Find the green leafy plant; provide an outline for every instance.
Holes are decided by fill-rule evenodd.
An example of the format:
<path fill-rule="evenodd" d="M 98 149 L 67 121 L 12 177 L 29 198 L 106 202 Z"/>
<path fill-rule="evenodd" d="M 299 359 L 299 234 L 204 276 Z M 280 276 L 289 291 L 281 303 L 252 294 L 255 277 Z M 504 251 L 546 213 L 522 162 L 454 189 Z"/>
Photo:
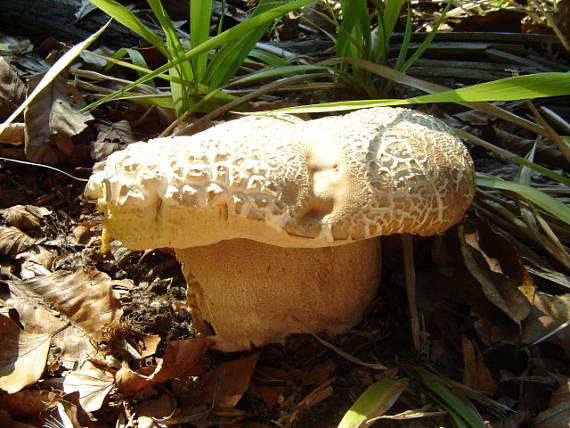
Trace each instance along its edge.
<path fill-rule="evenodd" d="M 153 71 L 140 65 L 125 63 L 116 59 L 112 62 L 127 66 L 138 71 L 141 77 L 121 90 L 107 96 L 90 107 L 109 100 L 129 96 L 129 91 L 141 84 L 158 77 L 169 81 L 172 105 L 179 117 L 191 111 L 200 109 L 210 111 L 213 105 L 205 106 L 208 101 L 217 105 L 228 102 L 228 94 L 222 94 L 219 89 L 231 79 L 250 53 L 255 45 L 275 19 L 310 2 L 310 0 L 301 0 L 289 1 L 261 0 L 249 19 L 224 32 L 219 32 L 213 38 L 209 36 L 212 10 L 212 0 L 190 2 L 189 12 L 190 30 L 190 43 L 186 43 L 166 12 L 160 0 L 147 0 L 150 7 L 164 34 L 165 40 L 141 21 L 134 13 L 114 0 L 89 0 L 96 6 L 154 46 L 164 55 L 167 63 Z"/>
<path fill-rule="evenodd" d="M 390 52 L 391 40 L 403 8 L 407 7 L 407 17 L 403 40 L 393 67 L 397 71 L 404 72 L 421 56 L 430 45 L 452 2 L 448 2 L 440 16 L 436 21 L 432 30 L 420 45 L 410 55 L 412 27 L 412 15 L 409 2 L 405 0 L 374 0 L 372 9 L 367 0 L 342 0 L 341 5 L 341 20 L 337 19 L 329 4 L 329 14 L 336 28 L 336 35 L 326 34 L 335 42 L 336 56 L 340 58 L 364 60 L 374 64 L 388 65 L 390 58 Z M 350 61 L 341 61 L 336 65 L 336 70 L 341 80 L 345 80 L 371 97 L 383 96 L 387 94 L 391 84 L 387 79 L 373 80 L 373 74 L 367 68 L 356 62 Z"/>

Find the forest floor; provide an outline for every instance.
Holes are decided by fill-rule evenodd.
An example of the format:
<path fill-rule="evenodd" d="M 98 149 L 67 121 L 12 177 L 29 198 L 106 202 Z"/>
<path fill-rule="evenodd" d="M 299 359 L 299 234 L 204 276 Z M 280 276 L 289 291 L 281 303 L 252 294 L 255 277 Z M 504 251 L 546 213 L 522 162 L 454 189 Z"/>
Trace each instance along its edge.
<path fill-rule="evenodd" d="M 438 237 L 414 239 L 415 271 L 421 347 L 414 347 L 405 286 L 405 270 L 398 236 L 383 238 L 382 280 L 379 293 L 359 326 L 336 337 L 301 335 L 289 337 L 284 343 L 232 354 L 209 350 L 210 344 L 196 332 L 186 300 L 186 282 L 171 249 L 132 251 L 115 242 L 107 253 L 100 253 L 102 215 L 83 193 L 86 184 L 56 170 L 6 161 L 0 165 L 0 427 L 87 427 L 218 426 L 254 428 L 279 427 L 335 427 L 365 388 L 382 379 L 406 379 L 406 387 L 384 397 L 396 401 L 373 427 L 420 427 L 453 426 L 450 405 L 429 385 L 447 389 L 491 428 L 570 427 L 570 330 L 564 328 L 570 313 L 570 277 L 560 261 L 514 236 L 477 204 L 467 214 L 464 222 Z M 447 39 L 444 34 L 408 73 L 453 88 L 521 73 L 568 70 L 570 59 L 543 21 L 534 19 L 530 8 L 462 12 L 446 20 Z M 53 108 L 59 98 L 81 107 L 92 93 L 74 86 L 74 74 L 58 79 L 42 102 L 27 110 L 25 121 L 29 133 L 25 157 L 22 139 L 0 141 L 0 156 L 18 160 L 29 159 L 30 150 L 39 163 L 50 164 L 76 177 L 89 178 L 94 162 L 134 141 L 145 141 L 160 134 L 174 120 L 171 113 L 124 101 L 98 107 L 79 125 L 77 135 L 57 136 L 39 143 L 45 124 L 64 120 L 69 113 Z M 23 34 L 0 36 L 3 95 L 2 120 L 11 112 L 6 99 L 22 99 L 29 87 L 20 81 L 43 69 L 60 50 L 55 40 L 27 40 Z M 527 131 L 460 105 L 422 105 L 421 110 L 524 157 L 535 138 Z M 328 42 L 291 20 L 274 27 L 267 40 L 296 53 L 314 57 Z M 477 170 L 512 180 L 519 168 L 480 147 L 469 145 Z M 312 102 L 311 94 L 284 93 L 249 104 L 250 109 Z M 543 145 L 536 155 L 539 162 L 558 171 L 568 171 L 566 160 L 554 146 Z M 546 107 L 570 118 L 568 98 L 537 99 L 536 107 Z M 525 102 L 508 102 L 500 106 L 525 117 L 529 111 Z M 325 96 L 357 99 L 363 95 L 343 90 Z M 565 32 L 570 28 L 568 14 L 555 15 Z M 407 87 L 394 87 L 396 97 L 414 96 Z M 415 19 L 419 32 L 426 10 L 417 9 Z M 561 231 L 563 252 L 570 234 Z M 426 381 L 425 370 L 436 375 L 436 381 Z M 508 27 L 508 36 L 498 33 Z M 230 114 L 215 120 L 232 119 Z"/>

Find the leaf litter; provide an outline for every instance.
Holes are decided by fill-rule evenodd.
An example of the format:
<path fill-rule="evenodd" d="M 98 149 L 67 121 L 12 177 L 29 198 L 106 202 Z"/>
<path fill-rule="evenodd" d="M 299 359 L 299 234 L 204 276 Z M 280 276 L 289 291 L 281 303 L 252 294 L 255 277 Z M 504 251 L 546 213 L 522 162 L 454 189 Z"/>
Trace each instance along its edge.
<path fill-rule="evenodd" d="M 384 396 L 367 416 L 377 418 L 383 426 L 406 426 L 388 421 L 417 419 L 443 424 L 450 413 L 457 423 L 477 417 L 467 399 L 477 404 L 489 427 L 516 426 L 533 419 L 537 426 L 565 426 L 568 421 L 568 366 L 570 337 L 564 325 L 569 319 L 568 277 L 530 247 L 524 254 L 506 231 L 491 227 L 472 212 L 464 225 L 432 240 L 416 239 L 419 304 L 423 330 L 427 333 L 426 347 L 417 356 L 411 350 L 400 259 L 387 251 L 382 289 L 367 319 L 352 332 L 323 342 L 311 337 L 298 337 L 248 353 L 225 355 L 210 351 L 208 341 L 195 335 L 185 303 L 185 286 L 173 257 L 166 251 L 133 252 L 114 244 L 109 254 L 100 254 L 100 217 L 93 212 L 93 205 L 80 197 L 82 186 L 26 166 L 2 167 L 2 183 L 11 183 L 0 194 L 3 209 L 0 230 L 0 329 L 0 425 L 40 426 L 51 422 L 70 427 L 92 426 L 95 417 L 101 426 L 190 424 L 194 426 L 230 425 L 257 428 L 273 426 L 334 427 L 362 393 L 384 379 L 397 379 L 403 373 L 414 380 Z M 147 123 L 160 124 L 164 117 L 138 108 L 96 112 L 97 122 L 87 115 L 66 117 L 83 102 L 78 91 L 58 76 L 27 110 L 28 137 L 18 132 L 8 148 L 23 157 L 24 145 L 29 155 L 43 162 L 73 160 L 78 151 L 91 152 L 92 159 L 101 160 L 114 150 L 151 133 L 140 119 L 150 113 Z M 488 120 L 488 116 L 463 114 L 464 127 L 481 127 L 527 152 L 532 141 Z M 21 100 L 22 87 L 8 69 L 10 84 L 0 84 L 9 94 L 3 99 Z M 79 142 L 85 129 L 98 136 L 86 145 Z M 560 162 L 560 152 L 550 149 L 552 162 Z M 417 370 L 418 363 L 429 364 L 435 371 Z M 463 387 L 448 383 L 447 378 L 462 379 Z M 392 416 L 385 414 L 385 403 L 393 403 Z M 77 165 L 76 172 L 84 175 L 90 172 Z M 514 413 L 505 416 L 506 402 Z"/>

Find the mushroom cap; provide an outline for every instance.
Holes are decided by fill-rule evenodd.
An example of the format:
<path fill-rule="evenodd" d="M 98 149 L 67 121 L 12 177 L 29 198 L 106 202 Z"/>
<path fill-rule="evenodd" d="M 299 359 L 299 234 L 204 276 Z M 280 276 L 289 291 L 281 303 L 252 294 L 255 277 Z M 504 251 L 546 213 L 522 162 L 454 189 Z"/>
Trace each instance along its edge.
<path fill-rule="evenodd" d="M 346 244 L 357 240 L 400 233 L 432 235 L 448 228 L 460 221 L 472 200 L 474 192 L 474 168 L 467 149 L 445 124 L 430 116 L 407 109 L 395 108 L 371 108 L 337 116 L 305 121 L 290 115 L 248 116 L 218 125 L 196 135 L 155 139 L 145 143 L 135 143 L 109 157 L 103 170 L 94 174 L 87 185 L 86 195 L 97 199 L 106 219 L 104 225 L 106 234 L 133 249 L 166 247 L 183 248 L 213 244 L 222 240 L 245 238 L 278 246 L 312 248 Z"/>

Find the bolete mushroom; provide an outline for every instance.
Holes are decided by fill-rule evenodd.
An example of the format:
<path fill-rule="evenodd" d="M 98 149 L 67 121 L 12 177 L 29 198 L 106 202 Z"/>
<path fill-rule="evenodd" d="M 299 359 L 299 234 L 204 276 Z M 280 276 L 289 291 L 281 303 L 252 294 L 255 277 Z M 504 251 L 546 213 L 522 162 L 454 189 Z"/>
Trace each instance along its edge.
<path fill-rule="evenodd" d="M 474 195 L 474 175 L 472 161 L 465 147 L 446 125 L 427 115 L 401 108 L 372 108 L 338 116 L 305 121 L 290 115 L 250 116 L 220 124 L 193 136 L 154 139 L 146 143 L 135 143 L 109 157 L 103 170 L 92 175 L 85 194 L 98 199 L 98 208 L 105 213 L 103 240 L 117 239 L 134 250 L 174 246 L 188 283 L 190 305 L 195 323 L 201 331 L 209 332 L 219 350 L 234 351 L 279 341 L 291 333 L 318 332 L 340 333 L 357 323 L 377 291 L 380 273 L 380 244 L 377 236 L 396 234 L 433 235 L 460 222 Z"/>

